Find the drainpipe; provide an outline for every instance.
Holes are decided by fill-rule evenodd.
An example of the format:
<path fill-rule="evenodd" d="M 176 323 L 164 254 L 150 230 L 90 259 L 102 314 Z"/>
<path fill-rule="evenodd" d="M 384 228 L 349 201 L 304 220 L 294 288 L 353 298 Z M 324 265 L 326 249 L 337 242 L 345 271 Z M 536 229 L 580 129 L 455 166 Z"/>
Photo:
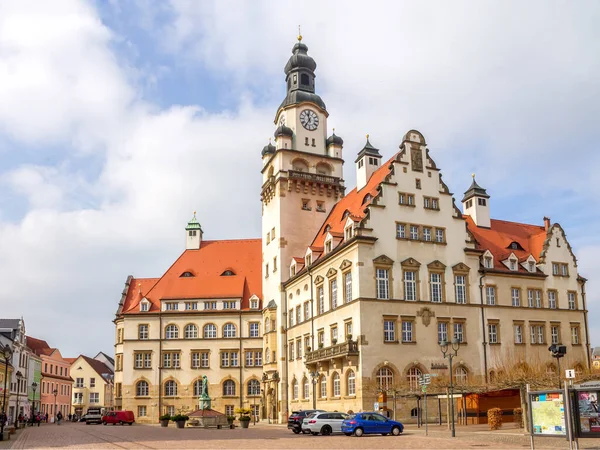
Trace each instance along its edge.
<path fill-rule="evenodd" d="M 159 380 L 159 387 L 158 404 L 158 408 L 159 418 L 162 414 L 162 388 L 163 390 L 162 381 L 162 342 L 163 338 L 162 315 L 162 305 L 159 301 L 159 347 L 158 358 Z"/>
<path fill-rule="evenodd" d="M 312 274 L 308 268 L 308 274 L 310 278 L 310 291 L 311 299 L 310 297 L 311 313 L 311 347 L 313 351 L 315 350 L 314 337 L 314 295 L 313 278 Z M 306 348 L 305 351 L 306 353 Z"/>
<path fill-rule="evenodd" d="M 485 277 L 485 272 L 481 271 L 482 274 L 479 279 L 479 289 L 480 297 L 482 329 L 483 339 L 483 359 L 484 365 L 485 383 L 488 384 L 488 374 L 487 351 L 487 345 L 486 336 L 487 336 L 485 324 L 484 310 L 483 289 L 484 285 L 483 284 L 483 280 Z"/>
<path fill-rule="evenodd" d="M 588 365 L 588 369 L 591 368 L 591 364 L 590 347 L 588 329 L 588 317 L 586 303 L 585 281 L 582 281 L 581 286 L 581 292 L 582 302 L 584 317 L 584 323 L 586 339 L 586 352 Z"/>
<path fill-rule="evenodd" d="M 242 312 L 241 305 L 242 299 L 240 299 L 239 320 L 239 353 L 238 360 L 239 368 L 240 390 L 240 397 L 239 404 L 240 408 L 243 408 L 243 399 L 244 393 L 243 395 L 244 390 L 243 377 L 243 361 L 245 361 L 243 353 L 242 334 L 243 336 L 242 319 Z"/>
<path fill-rule="evenodd" d="M 280 382 L 282 387 L 281 394 L 282 406 L 285 405 L 285 420 L 287 421 L 289 408 L 288 401 L 288 393 L 289 365 L 287 360 L 288 354 L 288 323 L 287 311 L 288 313 L 286 293 L 282 282 L 279 287 L 282 291 L 282 304 L 284 308 L 283 311 L 284 322 L 283 326 L 284 330 L 284 335 L 283 356 L 280 352 L 280 358 L 284 363 L 284 375 L 282 380 L 280 376 Z M 276 384 L 276 412 L 279 413 L 278 408 L 277 410 L 279 393 Z M 279 417 L 277 417 L 279 423 Z"/>

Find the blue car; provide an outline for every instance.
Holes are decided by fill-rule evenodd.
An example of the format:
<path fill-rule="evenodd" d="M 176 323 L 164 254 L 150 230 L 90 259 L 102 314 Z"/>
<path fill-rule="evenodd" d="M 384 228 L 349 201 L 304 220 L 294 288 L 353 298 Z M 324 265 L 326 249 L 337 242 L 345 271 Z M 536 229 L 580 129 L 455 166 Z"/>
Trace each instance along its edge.
<path fill-rule="evenodd" d="M 402 433 L 404 427 L 402 423 L 395 421 L 389 419 L 380 414 L 372 412 L 362 412 L 349 416 L 342 424 L 341 429 L 344 434 L 348 436 L 353 435 L 359 437 L 365 434 L 378 434 L 387 435 L 391 433 L 392 435 L 397 436 Z"/>

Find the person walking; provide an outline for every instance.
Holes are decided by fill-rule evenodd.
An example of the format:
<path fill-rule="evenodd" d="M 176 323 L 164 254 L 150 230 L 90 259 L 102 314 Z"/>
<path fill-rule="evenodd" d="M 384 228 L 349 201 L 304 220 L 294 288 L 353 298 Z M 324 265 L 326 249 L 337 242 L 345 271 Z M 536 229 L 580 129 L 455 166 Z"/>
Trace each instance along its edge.
<path fill-rule="evenodd" d="M 59 411 L 56 416 L 57 421 L 57 425 L 60 425 L 61 423 L 61 421 L 63 417 L 61 411 Z"/>

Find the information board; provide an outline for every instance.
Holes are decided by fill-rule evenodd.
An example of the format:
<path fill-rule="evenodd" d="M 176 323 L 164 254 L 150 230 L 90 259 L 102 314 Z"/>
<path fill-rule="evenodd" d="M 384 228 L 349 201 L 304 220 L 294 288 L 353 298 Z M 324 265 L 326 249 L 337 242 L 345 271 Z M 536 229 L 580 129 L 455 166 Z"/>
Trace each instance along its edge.
<path fill-rule="evenodd" d="M 598 408 L 598 391 L 576 391 L 580 426 L 580 433 L 600 433 L 600 418 Z"/>
<path fill-rule="evenodd" d="M 531 394 L 531 405 L 532 427 L 534 435 L 559 436 L 566 436 L 565 408 L 563 394 L 558 392 L 550 392 L 548 393 L 535 393 Z"/>

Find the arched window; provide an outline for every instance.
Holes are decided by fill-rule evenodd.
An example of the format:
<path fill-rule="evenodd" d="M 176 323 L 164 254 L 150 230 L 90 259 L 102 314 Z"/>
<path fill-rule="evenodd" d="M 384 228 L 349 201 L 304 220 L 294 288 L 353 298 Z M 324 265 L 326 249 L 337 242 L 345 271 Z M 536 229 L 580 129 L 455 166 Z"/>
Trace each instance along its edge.
<path fill-rule="evenodd" d="M 419 409 L 415 407 L 411 409 L 411 418 L 417 418 L 419 414 Z"/>
<path fill-rule="evenodd" d="M 355 373 L 353 370 L 349 370 L 347 374 L 347 395 L 352 396 L 356 394 Z"/>
<path fill-rule="evenodd" d="M 196 325 L 192 324 L 187 324 L 184 330 L 184 335 L 186 339 L 190 339 L 199 337 L 198 336 L 198 329 Z"/>
<path fill-rule="evenodd" d="M 165 338 L 168 339 L 177 339 L 179 336 L 179 331 L 177 326 L 172 324 L 171 325 L 167 325 L 165 329 Z"/>
<path fill-rule="evenodd" d="M 295 159 L 292 163 L 292 169 L 295 171 L 304 172 L 308 172 L 308 165 L 305 160 L 299 159 Z"/>
<path fill-rule="evenodd" d="M 297 400 L 298 398 L 298 382 L 295 378 L 292 382 L 292 396 L 293 400 Z"/>
<path fill-rule="evenodd" d="M 200 396 L 202 391 L 202 380 L 200 379 L 198 379 L 194 381 L 193 390 L 193 395 L 196 396 Z"/>
<path fill-rule="evenodd" d="M 496 381 L 496 372 L 492 370 L 489 373 L 489 381 L 493 383 L 494 382 Z"/>
<path fill-rule="evenodd" d="M 266 348 L 265 353 L 265 364 L 269 364 L 270 362 L 270 352 L 269 348 Z"/>
<path fill-rule="evenodd" d="M 224 325 L 223 330 L 223 337 L 226 338 L 235 338 L 236 336 L 236 327 L 233 323 L 228 323 Z"/>
<path fill-rule="evenodd" d="M 422 375 L 422 373 L 420 369 L 416 367 L 412 367 L 407 373 L 407 380 L 409 384 L 411 390 L 415 390 L 418 389 L 418 380 Z"/>
<path fill-rule="evenodd" d="M 468 373 L 467 369 L 462 366 L 460 366 L 455 369 L 454 378 L 455 376 L 455 382 L 458 384 L 463 384 L 463 385 L 467 383 Z"/>
<path fill-rule="evenodd" d="M 149 386 L 147 382 L 148 381 L 141 380 L 143 381 L 139 381 L 136 385 L 136 396 L 148 396 L 149 394 Z"/>
<path fill-rule="evenodd" d="M 220 275 L 223 276 L 233 276 L 236 274 L 231 270 L 227 270 L 225 271 Z"/>
<path fill-rule="evenodd" d="M 226 396 L 235 396 L 236 394 L 236 389 L 235 382 L 232 380 L 226 380 L 223 384 L 223 395 Z"/>
<path fill-rule="evenodd" d="M 260 383 L 257 379 L 253 379 L 248 382 L 247 387 L 247 395 L 250 396 L 260 395 Z"/>
<path fill-rule="evenodd" d="M 309 399 L 310 395 L 310 387 L 309 382 L 307 377 L 304 377 L 303 382 L 303 399 Z"/>
<path fill-rule="evenodd" d="M 174 380 L 170 380 L 166 382 L 165 383 L 164 388 L 165 396 L 169 397 L 170 396 L 177 396 L 177 384 Z"/>
<path fill-rule="evenodd" d="M 194 277 L 193 273 L 189 271 L 185 271 L 187 272 L 183 272 L 180 276 L 181 277 Z"/>
<path fill-rule="evenodd" d="M 321 376 L 320 385 L 320 397 L 322 398 L 326 398 L 327 396 L 327 379 L 325 375 L 323 375 Z"/>
<path fill-rule="evenodd" d="M 336 372 L 335 371 L 332 377 L 333 391 L 333 396 L 338 398 L 341 394 L 341 388 L 340 375 Z"/>
<path fill-rule="evenodd" d="M 583 374 L 584 368 L 582 364 L 580 363 L 576 363 L 578 364 L 575 364 L 574 368 L 576 376 L 579 377 Z"/>
<path fill-rule="evenodd" d="M 318 163 L 316 166 L 316 172 L 317 174 L 330 175 L 332 170 L 331 171 L 331 167 L 327 164 L 322 163 Z"/>
<path fill-rule="evenodd" d="M 264 325 L 265 333 L 268 332 L 270 332 L 270 319 L 266 317 Z"/>
<path fill-rule="evenodd" d="M 377 384 L 380 389 L 388 389 L 393 386 L 394 378 L 393 371 L 388 367 L 383 367 L 378 370 L 376 374 L 376 378 Z"/>
<path fill-rule="evenodd" d="M 217 337 L 217 329 L 215 325 L 213 324 L 206 324 L 203 328 L 203 335 L 205 339 L 212 339 Z"/>

